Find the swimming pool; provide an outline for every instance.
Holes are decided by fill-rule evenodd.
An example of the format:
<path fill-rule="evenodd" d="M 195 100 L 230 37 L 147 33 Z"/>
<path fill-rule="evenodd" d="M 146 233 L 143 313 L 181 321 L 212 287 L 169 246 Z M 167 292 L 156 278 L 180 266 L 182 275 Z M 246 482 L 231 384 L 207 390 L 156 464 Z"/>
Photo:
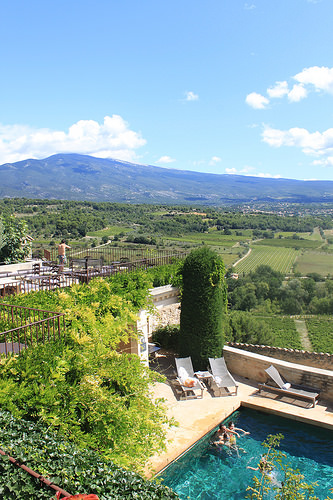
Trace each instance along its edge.
<path fill-rule="evenodd" d="M 218 450 L 210 444 L 214 431 L 201 440 L 185 454 L 163 471 L 158 477 L 163 479 L 163 483 L 173 489 L 181 499 L 202 500 L 238 500 L 245 498 L 247 486 L 252 485 L 253 474 L 261 474 L 246 468 L 249 466 L 256 467 L 265 449 L 261 444 L 269 434 L 283 433 L 284 438 L 281 442 L 279 449 L 287 455 L 286 461 L 290 463 L 293 469 L 298 469 L 304 476 L 307 483 L 318 481 L 318 485 L 315 489 L 315 494 L 322 500 L 328 496 L 333 485 L 333 431 L 298 422 L 284 418 L 245 408 L 236 412 L 223 422 L 233 420 L 237 426 L 250 432 L 251 434 L 237 438 L 237 445 L 243 449 L 238 451 Z"/>

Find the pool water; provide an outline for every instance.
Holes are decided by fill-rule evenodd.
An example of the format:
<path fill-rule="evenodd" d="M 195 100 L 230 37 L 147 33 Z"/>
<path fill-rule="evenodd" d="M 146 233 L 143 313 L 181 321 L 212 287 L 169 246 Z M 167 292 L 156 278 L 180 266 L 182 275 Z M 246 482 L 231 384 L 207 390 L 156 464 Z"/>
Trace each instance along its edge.
<path fill-rule="evenodd" d="M 319 481 L 315 489 L 315 494 L 320 500 L 324 500 L 328 496 L 333 497 L 330 490 L 333 486 L 333 431 L 245 408 L 236 412 L 223 422 L 234 421 L 236 426 L 248 431 L 251 435 L 244 435 L 237 439 L 238 452 L 225 449 L 218 449 L 210 444 L 214 435 L 214 431 L 202 439 L 184 455 L 174 462 L 158 476 L 163 482 L 177 493 L 181 499 L 200 500 L 236 500 L 245 498 L 247 486 L 252 486 L 253 475 L 260 477 L 260 473 L 246 468 L 248 466 L 256 467 L 262 455 L 267 450 L 261 444 L 269 434 L 274 435 L 280 433 L 285 437 L 280 444 L 279 450 L 287 455 L 285 461 L 289 463 L 293 469 L 297 469 L 305 476 L 304 480 L 308 483 Z M 276 475 L 274 479 L 277 485 L 283 478 L 279 477 L 280 471 L 275 471 Z M 274 498 L 273 491 L 270 498 Z"/>

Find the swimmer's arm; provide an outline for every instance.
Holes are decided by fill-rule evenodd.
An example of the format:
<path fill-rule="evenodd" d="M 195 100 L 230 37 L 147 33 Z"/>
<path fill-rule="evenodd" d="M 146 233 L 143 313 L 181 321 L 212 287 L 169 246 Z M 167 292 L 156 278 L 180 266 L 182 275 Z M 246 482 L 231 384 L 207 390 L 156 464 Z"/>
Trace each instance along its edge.
<path fill-rule="evenodd" d="M 243 433 L 243 435 L 248 435 L 251 433 L 240 428 L 235 428 L 236 431 L 239 431 Z"/>
<path fill-rule="evenodd" d="M 239 433 L 235 430 L 237 429 L 230 430 L 232 429 L 228 429 L 227 431 L 228 433 L 236 435 L 238 437 L 240 437 Z"/>

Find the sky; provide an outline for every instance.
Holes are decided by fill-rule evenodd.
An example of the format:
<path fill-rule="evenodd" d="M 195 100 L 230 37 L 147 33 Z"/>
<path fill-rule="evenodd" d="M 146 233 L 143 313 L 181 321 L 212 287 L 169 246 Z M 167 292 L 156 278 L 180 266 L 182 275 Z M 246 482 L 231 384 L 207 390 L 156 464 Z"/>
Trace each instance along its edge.
<path fill-rule="evenodd" d="M 0 164 L 33 158 L 40 159 L 58 153 L 77 153 L 169 168 L 220 174 L 232 174 L 279 178 L 333 180 L 333 0 L 19 0 L 0 0 Z"/>

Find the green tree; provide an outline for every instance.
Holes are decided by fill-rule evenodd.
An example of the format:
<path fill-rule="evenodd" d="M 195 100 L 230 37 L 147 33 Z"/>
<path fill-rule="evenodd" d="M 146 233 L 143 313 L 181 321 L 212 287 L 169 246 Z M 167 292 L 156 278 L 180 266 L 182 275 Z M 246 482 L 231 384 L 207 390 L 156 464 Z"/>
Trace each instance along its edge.
<path fill-rule="evenodd" d="M 26 223 L 23 219 L 19 219 L 13 216 L 9 216 L 0 221 L 0 262 L 10 263 L 22 261 L 29 255 L 30 249 L 30 242 L 26 240 L 28 228 Z"/>
<path fill-rule="evenodd" d="M 207 369 L 208 357 L 217 357 L 221 356 L 224 341 L 223 332 L 223 318 L 226 311 L 227 298 L 226 287 L 224 278 L 225 268 L 221 257 L 207 247 L 202 247 L 192 251 L 186 258 L 180 271 L 183 282 L 181 302 L 180 331 L 180 356 L 191 356 L 195 369 Z"/>
<path fill-rule="evenodd" d="M 260 477 L 255 476 L 253 479 L 253 485 L 247 488 L 248 493 L 245 498 L 253 500 L 261 500 L 274 498 L 278 500 L 318 500 L 318 498 L 314 493 L 314 488 L 317 483 L 308 484 L 305 480 L 304 475 L 297 470 L 292 469 L 289 463 L 285 462 L 286 455 L 277 449 L 283 436 L 281 433 L 276 435 L 269 435 L 262 444 L 267 450 L 264 456 L 265 462 L 261 459 L 256 470 L 260 471 Z M 274 484 L 271 480 L 270 472 L 272 468 L 281 469 L 283 476 L 283 480 L 280 485 Z M 333 500 L 327 497 L 327 500 Z"/>

